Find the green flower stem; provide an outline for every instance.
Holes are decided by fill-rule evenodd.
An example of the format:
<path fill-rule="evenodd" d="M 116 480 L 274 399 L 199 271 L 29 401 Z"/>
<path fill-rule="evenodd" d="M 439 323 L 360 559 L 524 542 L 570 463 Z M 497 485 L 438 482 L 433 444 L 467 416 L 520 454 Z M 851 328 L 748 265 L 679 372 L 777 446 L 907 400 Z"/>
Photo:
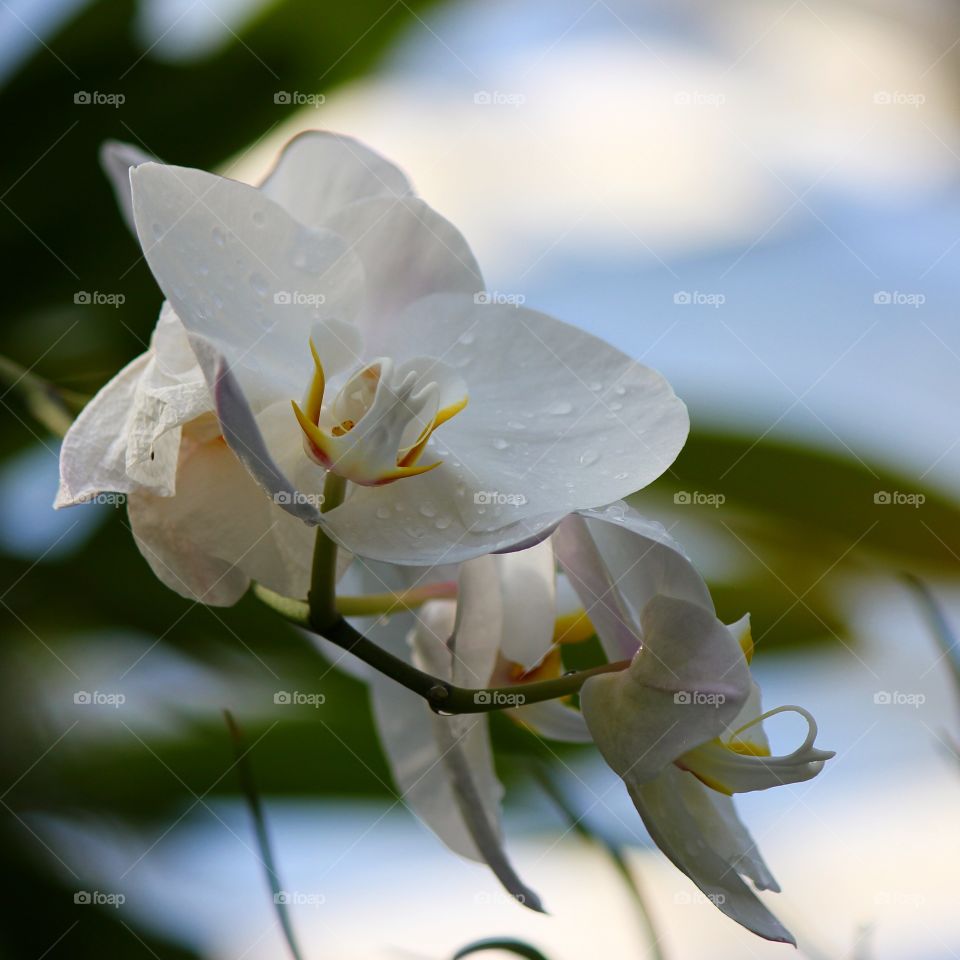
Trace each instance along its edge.
<path fill-rule="evenodd" d="M 322 527 L 318 527 L 315 540 L 310 590 L 308 594 L 309 626 L 320 633 L 337 618 L 336 603 L 336 585 L 337 545 L 325 532 Z M 329 471 L 325 480 L 321 513 L 325 513 L 334 509 L 343 502 L 346 490 L 346 483 L 345 479 Z"/>
<path fill-rule="evenodd" d="M 418 669 L 368 639 L 338 615 L 321 630 L 314 625 L 312 608 L 306 603 L 281 596 L 257 583 L 252 591 L 259 600 L 289 621 L 319 635 L 425 699 L 436 712 L 448 714 L 483 713 L 570 696 L 578 692 L 586 680 L 595 675 L 625 669 L 630 663 L 626 660 L 605 664 L 586 670 L 568 674 L 556 679 L 502 687 L 476 688 L 460 687 Z"/>
<path fill-rule="evenodd" d="M 329 641 L 353 654 L 378 671 L 423 697 L 435 712 L 450 714 L 484 713 L 568 696 L 578 692 L 587 679 L 598 674 L 619 671 L 629 666 L 629 661 L 621 661 L 566 675 L 557 679 L 502 687 L 468 688 L 458 686 L 417 669 L 371 641 L 341 618 L 321 634 Z"/>
<path fill-rule="evenodd" d="M 76 416 L 89 398 L 76 392 L 57 387 L 5 356 L 0 356 L 0 383 L 8 384 L 8 392 L 14 391 L 21 396 L 31 416 L 52 433 L 62 437 L 66 433 Z"/>
<path fill-rule="evenodd" d="M 384 593 L 359 596 L 338 596 L 335 601 L 337 612 L 343 616 L 378 616 L 415 609 L 433 599 L 455 599 L 457 595 L 457 582 L 448 581 L 391 593 Z"/>

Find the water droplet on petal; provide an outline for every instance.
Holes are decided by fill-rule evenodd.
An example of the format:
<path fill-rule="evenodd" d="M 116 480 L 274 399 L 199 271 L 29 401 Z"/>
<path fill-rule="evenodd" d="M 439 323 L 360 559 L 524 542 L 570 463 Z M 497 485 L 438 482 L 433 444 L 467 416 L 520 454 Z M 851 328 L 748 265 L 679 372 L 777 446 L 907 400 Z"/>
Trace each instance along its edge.
<path fill-rule="evenodd" d="M 226 239 L 224 232 L 218 227 L 213 227 L 211 233 L 212 239 L 217 245 L 221 247 L 225 245 Z"/>
<path fill-rule="evenodd" d="M 594 464 L 600 459 L 600 453 L 595 449 L 587 449 L 580 454 L 579 461 L 579 465 L 586 467 Z"/>
<path fill-rule="evenodd" d="M 434 524 L 437 529 L 443 530 L 449 527 L 451 523 L 451 518 L 447 516 L 443 516 L 436 519 Z"/>
<path fill-rule="evenodd" d="M 573 406 L 570 402 L 562 400 L 556 400 L 547 407 L 545 412 L 551 415 L 558 416 L 562 416 L 570 414 L 573 410 Z"/>
<path fill-rule="evenodd" d="M 431 503 L 427 502 L 420 506 L 419 511 L 422 516 L 430 518 L 436 516 L 436 509 Z"/>
<path fill-rule="evenodd" d="M 614 475 L 614 479 L 618 481 L 627 479 L 629 475 L 627 472 L 620 472 Z"/>
<path fill-rule="evenodd" d="M 385 505 L 381 505 L 375 510 L 376 516 L 380 519 L 386 519 L 390 517 L 391 513 L 390 509 Z"/>
<path fill-rule="evenodd" d="M 468 331 L 459 336 L 459 342 L 465 345 L 469 345 L 473 343 L 475 339 L 475 335 L 472 331 Z"/>
<path fill-rule="evenodd" d="M 494 449 L 501 450 L 505 450 L 510 446 L 509 442 L 502 438 L 497 437 L 492 441 L 492 445 Z"/>
<path fill-rule="evenodd" d="M 522 430 L 526 429 L 526 424 L 518 421 L 512 420 L 513 421 L 508 421 L 507 425 L 509 429 L 518 430 Z"/>

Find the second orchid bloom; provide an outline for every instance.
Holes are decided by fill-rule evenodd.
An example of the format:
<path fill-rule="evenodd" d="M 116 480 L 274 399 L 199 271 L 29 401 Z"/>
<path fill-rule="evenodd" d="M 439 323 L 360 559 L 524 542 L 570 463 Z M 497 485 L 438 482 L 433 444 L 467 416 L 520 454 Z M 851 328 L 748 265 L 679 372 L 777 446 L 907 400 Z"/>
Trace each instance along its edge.
<path fill-rule="evenodd" d="M 793 938 L 753 891 L 779 889 L 748 831 L 737 816 L 732 794 L 811 779 L 833 754 L 815 747 L 816 725 L 810 713 L 792 705 L 763 713 L 759 689 L 748 668 L 753 651 L 748 617 L 729 627 L 718 619 L 706 584 L 679 546 L 660 525 L 646 520 L 624 503 L 567 517 L 549 541 L 528 551 L 470 561 L 461 568 L 458 599 L 429 601 L 411 624 L 409 614 L 393 618 L 379 638 L 398 652 L 406 639 L 410 657 L 423 668 L 467 687 L 515 686 L 516 694 L 506 713 L 542 738 L 594 743 L 626 787 L 653 841 L 725 914 L 766 939 L 793 942 Z M 381 678 L 372 678 L 375 714 L 399 790 L 416 812 L 454 852 L 489 863 L 510 893 L 538 910 L 540 899 L 518 877 L 503 850 L 499 811 L 502 790 L 494 769 L 485 716 L 437 717 L 417 696 Z M 524 705 L 524 683 L 561 676 L 563 646 L 594 634 L 611 662 L 629 660 L 627 668 L 590 677 L 581 688 L 580 709 L 558 700 Z M 787 756 L 772 757 L 762 721 L 785 710 L 800 713 L 808 727 L 808 736 Z M 556 598 L 573 588 L 582 606 L 578 611 Z"/>

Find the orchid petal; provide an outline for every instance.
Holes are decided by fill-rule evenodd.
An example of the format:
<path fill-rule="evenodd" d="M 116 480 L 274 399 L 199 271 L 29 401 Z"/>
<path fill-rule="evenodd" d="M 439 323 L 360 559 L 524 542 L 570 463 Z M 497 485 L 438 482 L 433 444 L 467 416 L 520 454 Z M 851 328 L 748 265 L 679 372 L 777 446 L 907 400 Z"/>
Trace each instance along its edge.
<path fill-rule="evenodd" d="M 286 596 L 303 597 L 308 591 L 313 538 L 310 529 L 266 500 L 223 440 L 212 416 L 204 429 L 202 420 L 183 430 L 176 496 L 164 498 L 142 490 L 128 497 L 129 518 L 138 546 L 159 579 L 180 595 L 214 606 L 232 605 L 241 597 L 253 579 Z"/>
<path fill-rule="evenodd" d="M 133 403 L 138 385 L 151 359 L 148 352 L 133 360 L 102 388 L 84 408 L 69 429 L 63 441 L 60 458 L 60 482 L 55 504 L 59 508 L 89 501 L 95 494 L 105 491 L 128 493 L 137 486 L 126 474 L 126 435 L 129 422 L 133 414 Z"/>
<path fill-rule="evenodd" d="M 499 583 L 499 592 L 503 606 L 502 640 L 500 646 L 502 655 L 528 669 L 540 663 L 553 646 L 553 637 L 556 614 L 556 579 L 553 547 L 548 539 L 528 550 L 499 555 L 495 561 Z"/>
<path fill-rule="evenodd" d="M 752 932 L 768 940 L 795 944 L 794 938 L 756 896 L 738 875 L 738 864 L 731 862 L 713 846 L 711 835 L 705 831 L 717 826 L 714 818 L 700 819 L 701 810 L 690 806 L 686 796 L 692 776 L 670 765 L 661 775 L 650 781 L 641 782 L 632 777 L 627 780 L 628 791 L 654 843 L 725 914 Z"/>
<path fill-rule="evenodd" d="M 110 182 L 123 218 L 135 238 L 137 234 L 133 213 L 129 170 L 144 163 L 153 162 L 156 158 L 134 146 L 126 143 L 111 140 L 105 142 L 100 148 L 100 163 Z"/>
<path fill-rule="evenodd" d="M 542 909 L 536 895 L 520 881 L 503 851 L 499 808 L 503 791 L 494 771 L 487 719 L 483 716 L 438 717 L 418 697 L 386 678 L 373 678 L 374 712 L 382 742 L 397 785 L 407 803 L 427 826 L 453 851 L 468 858 L 489 864 L 511 895 L 533 909 Z M 453 601 L 433 601 L 423 606 L 410 637 L 416 664 L 450 680 L 457 674 L 483 668 L 475 653 L 484 657 L 485 642 L 475 645 L 473 613 L 464 618 Z M 446 641 L 457 632 L 464 634 L 465 648 L 454 656 Z M 488 579 L 490 574 L 478 563 L 479 576 Z"/>
<path fill-rule="evenodd" d="M 334 535 L 366 555 L 399 563 L 456 562 L 487 552 L 505 550 L 546 533 L 570 511 L 615 499 L 653 480 L 670 464 L 683 444 L 689 426 L 685 408 L 662 377 L 594 337 L 547 316 L 519 308 L 474 303 L 473 298 L 444 294 L 417 300 L 385 334 L 385 353 L 402 360 L 416 344 L 460 372 L 469 390 L 470 404 L 436 433 L 425 453 L 443 460 L 443 466 L 414 481 L 360 490 L 326 518 Z M 378 510 L 392 512 L 400 522 L 371 525 L 367 519 Z"/>
<path fill-rule="evenodd" d="M 807 781 L 818 775 L 827 760 L 835 756 L 835 752 L 818 749 L 814 744 L 817 734 L 817 724 L 809 712 L 799 706 L 782 706 L 755 718 L 742 730 L 733 729 L 729 743 L 719 741 L 705 742 L 677 758 L 677 763 L 714 788 L 728 794 L 763 790 L 782 785 Z M 801 744 L 786 756 L 757 756 L 737 750 L 734 746 L 744 744 L 740 734 L 771 716 L 784 712 L 795 712 L 807 722 L 807 733 Z"/>
<path fill-rule="evenodd" d="M 588 743 L 593 739 L 582 713 L 558 700 L 552 700 L 518 707 L 510 711 L 512 717 L 541 736 L 546 738 L 563 742 Z M 522 694 L 522 685 L 517 688 L 518 694 Z"/>
<path fill-rule="evenodd" d="M 640 613 L 652 597 L 659 594 L 689 601 L 712 613 L 715 609 L 707 586 L 680 546 L 660 524 L 647 520 L 625 503 L 615 503 L 599 510 L 583 510 L 563 521 L 553 538 L 558 559 L 578 594 L 610 659 L 617 660 L 632 657 L 641 639 L 638 628 Z"/>
<path fill-rule="evenodd" d="M 626 670 L 590 677 L 580 693 L 581 710 L 596 744 L 610 766 L 623 777 L 639 782 L 652 779 L 666 766 L 686 752 L 719 736 L 739 712 L 749 693 L 750 677 L 742 653 L 729 630 L 714 616 L 695 603 L 658 595 L 646 605 L 642 617 L 644 645 Z"/>
<path fill-rule="evenodd" d="M 328 226 L 330 219 L 343 207 L 357 201 L 378 197 L 396 198 L 411 195 L 412 189 L 405 175 L 390 161 L 353 138 L 325 131 L 306 131 L 296 136 L 286 144 L 274 168 L 260 186 L 260 190 L 302 223 L 316 227 Z"/>
<path fill-rule="evenodd" d="M 693 776 L 682 776 L 674 779 L 678 782 L 683 800 L 698 823 L 700 832 L 714 850 L 740 874 L 750 880 L 757 889 L 779 892 L 780 888 L 761 855 L 753 839 L 739 818 L 732 799 L 709 788 Z"/>
<path fill-rule="evenodd" d="M 222 355 L 254 405 L 299 396 L 314 371 L 308 343 L 312 336 L 329 375 L 356 363 L 359 358 L 359 334 L 345 320 L 355 315 L 362 299 L 363 271 L 357 259 L 334 233 L 303 226 L 257 189 L 194 169 L 147 163 L 131 169 L 134 212 L 139 238 L 151 270 L 189 333 L 213 345 L 200 360 L 212 389 L 215 383 L 210 354 Z M 317 342 L 319 325 L 324 342 Z"/>
<path fill-rule="evenodd" d="M 342 208 L 324 225 L 344 238 L 362 262 L 367 282 L 368 295 L 357 321 L 370 353 L 379 354 L 381 344 L 391 339 L 384 334 L 404 309 L 420 298 L 434 293 L 459 293 L 473 295 L 484 288 L 478 264 L 465 239 L 454 226 L 420 199 L 414 197 L 367 199 Z"/>

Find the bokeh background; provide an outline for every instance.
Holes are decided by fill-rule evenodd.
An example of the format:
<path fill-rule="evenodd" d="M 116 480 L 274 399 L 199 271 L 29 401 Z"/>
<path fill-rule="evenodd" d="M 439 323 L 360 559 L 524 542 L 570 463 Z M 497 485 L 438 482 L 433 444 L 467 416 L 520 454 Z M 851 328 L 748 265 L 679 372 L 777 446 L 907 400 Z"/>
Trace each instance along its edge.
<path fill-rule="evenodd" d="M 740 807 L 786 892 L 770 899 L 810 960 L 945 960 L 960 956 L 957 661 L 949 626 L 960 626 L 960 334 L 957 315 L 960 257 L 960 6 L 945 0 L 678 0 L 464 0 L 331 3 L 317 0 L 4 0 L 0 5 L 0 244 L 4 276 L 0 456 L 0 684 L 0 849 L 7 883 L 0 904 L 4 957 L 264 958 L 284 952 L 221 711 L 230 708 L 242 726 L 306 957 L 444 958 L 470 939 L 499 934 L 525 938 L 553 958 L 656 956 L 630 897 L 601 848 L 572 831 L 531 775 L 547 759 L 579 814 L 627 851 L 667 959 L 786 957 L 790 948 L 760 942 L 725 919 L 650 846 L 621 786 L 590 750 L 536 746 L 495 723 L 511 847 L 520 872 L 544 898 L 552 916 L 537 917 L 510 902 L 485 870 L 449 855 L 397 800 L 372 728 L 365 691 L 249 599 L 230 611 L 193 606 L 157 584 L 135 549 L 122 508 L 95 505 L 53 513 L 58 444 L 47 408 L 90 394 L 146 345 L 161 298 L 97 166 L 97 146 L 107 138 L 126 140 L 170 162 L 213 169 L 256 183 L 287 137 L 320 126 L 359 136 L 406 168 L 425 198 L 464 230 L 494 289 L 589 329 L 664 372 L 690 406 L 694 434 L 675 467 L 636 501 L 690 547 L 729 620 L 750 609 L 767 704 L 800 703 L 813 711 L 836 758 L 815 782 L 742 798 Z M 277 690 L 324 693 L 322 708 L 275 704 Z M 799 732 L 785 720 L 774 741 L 788 747 Z M 38 401 L 38 376 L 60 389 Z"/>

